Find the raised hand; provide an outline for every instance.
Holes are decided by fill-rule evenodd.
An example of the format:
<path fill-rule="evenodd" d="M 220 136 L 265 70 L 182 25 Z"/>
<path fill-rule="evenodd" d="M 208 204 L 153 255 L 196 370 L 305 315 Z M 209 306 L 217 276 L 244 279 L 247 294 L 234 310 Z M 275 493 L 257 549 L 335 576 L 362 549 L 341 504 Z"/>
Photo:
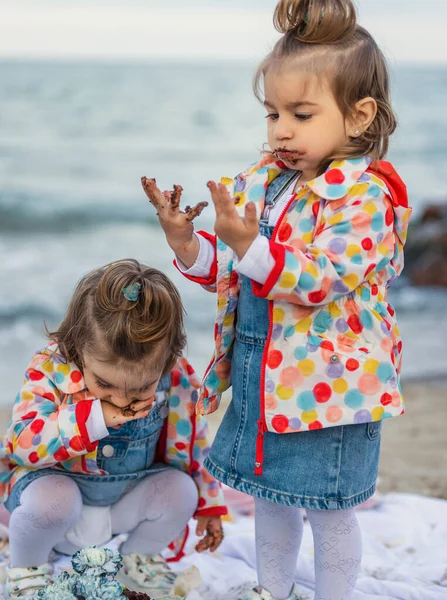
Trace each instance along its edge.
<path fill-rule="evenodd" d="M 192 208 L 188 205 L 183 212 L 180 208 L 180 203 L 183 190 L 181 186 L 175 185 L 172 192 L 168 191 L 161 192 L 157 186 L 155 179 L 150 179 L 142 176 L 141 182 L 144 190 L 149 200 L 156 210 L 161 225 L 165 233 L 167 241 L 170 246 L 186 267 L 190 267 L 196 260 L 199 248 L 199 244 L 197 239 L 194 235 L 194 231 L 193 220 L 202 213 L 203 209 L 208 206 L 208 202 L 201 202 Z"/>
<path fill-rule="evenodd" d="M 244 217 L 240 217 L 237 212 L 235 206 L 236 199 L 232 198 L 228 192 L 227 188 L 221 183 L 217 184 L 211 181 L 208 185 L 216 211 L 216 219 L 214 228 L 217 236 L 235 252 L 239 259 L 241 260 L 259 233 L 259 227 L 254 203 L 250 202 L 246 204 Z"/>

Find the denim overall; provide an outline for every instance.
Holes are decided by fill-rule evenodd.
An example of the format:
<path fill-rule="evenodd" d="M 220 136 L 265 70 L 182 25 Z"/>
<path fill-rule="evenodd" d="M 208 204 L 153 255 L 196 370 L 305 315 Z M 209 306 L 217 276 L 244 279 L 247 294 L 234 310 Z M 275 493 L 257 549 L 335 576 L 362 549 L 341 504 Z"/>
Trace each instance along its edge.
<path fill-rule="evenodd" d="M 130 491 L 139 481 L 153 473 L 169 469 L 168 465 L 161 463 L 154 463 L 156 447 L 166 418 L 168 414 L 168 392 L 171 386 L 171 378 L 169 373 L 161 379 L 156 391 L 156 402 L 147 417 L 128 422 L 118 429 L 109 429 L 109 435 L 99 441 L 97 460 L 98 467 L 108 473 L 107 475 L 91 475 L 79 473 L 74 473 L 52 468 L 37 469 L 22 477 L 13 488 L 4 507 L 11 512 L 20 504 L 20 497 L 23 491 L 33 480 L 46 475 L 63 475 L 71 478 L 76 482 L 81 492 L 83 504 L 94 506 L 108 506 L 116 503 L 122 496 Z"/>
<path fill-rule="evenodd" d="M 241 286 L 238 304 L 236 331 L 232 363 L 232 399 L 218 431 L 205 465 L 210 474 L 223 483 L 247 494 L 273 502 L 310 509 L 321 510 L 343 509 L 352 507 L 367 500 L 374 492 L 377 478 L 380 444 L 381 422 L 363 424 L 333 427 L 312 431 L 282 434 L 267 432 L 264 438 L 264 456 L 262 477 L 255 475 L 255 457 L 260 409 L 261 376 L 263 356 L 268 337 L 268 300 L 256 297 L 252 292 L 250 278 L 241 275 Z M 270 205 L 288 188 L 294 173 L 286 172 L 278 177 L 269 187 L 265 204 Z M 261 235 L 271 238 L 274 228 L 268 225 L 268 221 L 263 219 L 259 222 Z"/>

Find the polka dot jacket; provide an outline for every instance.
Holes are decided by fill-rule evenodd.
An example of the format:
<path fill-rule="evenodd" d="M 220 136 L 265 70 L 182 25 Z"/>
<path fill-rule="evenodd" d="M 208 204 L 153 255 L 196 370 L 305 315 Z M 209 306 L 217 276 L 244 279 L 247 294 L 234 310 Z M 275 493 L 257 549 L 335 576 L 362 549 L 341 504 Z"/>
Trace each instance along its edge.
<path fill-rule="evenodd" d="M 15 483 L 30 470 L 50 467 L 71 472 L 103 475 L 96 462 L 98 442 L 90 442 L 86 425 L 94 399 L 86 388 L 82 374 L 76 364 L 67 362 L 58 352 L 55 344 L 51 343 L 36 354 L 26 372 L 24 383 L 14 403 L 12 420 L 0 448 L 0 500 L 5 501 Z M 219 516 L 227 513 L 220 484 L 203 469 L 203 463 L 209 450 L 206 421 L 195 413 L 200 383 L 187 359 L 181 356 L 171 373 L 171 387 L 169 391 L 169 410 L 160 439 L 157 455 L 165 462 L 190 474 L 196 482 L 199 492 L 199 501 L 196 516 Z"/>
<path fill-rule="evenodd" d="M 393 308 L 387 300 L 387 290 L 403 270 L 403 252 L 411 210 L 408 206 L 406 187 L 391 165 L 383 161 L 372 163 L 369 157 L 332 162 L 325 174 L 301 186 L 290 200 L 274 230 L 269 247 L 276 264 L 264 285 L 252 281 L 252 293 L 269 301 L 269 337 L 264 353 L 261 391 L 261 430 L 279 433 L 297 432 L 334 426 L 375 421 L 399 415 L 404 411 L 399 375 L 401 367 L 402 344 Z M 216 258 L 209 279 L 190 278 L 217 292 L 218 308 L 215 330 L 215 354 L 206 374 L 197 408 L 202 415 L 216 410 L 222 393 L 231 385 L 231 355 L 238 304 L 239 278 L 233 267 L 233 252 L 221 240 L 206 236 L 216 244 Z M 246 201 L 255 202 L 259 218 L 263 211 L 267 187 L 285 167 L 270 154 L 233 180 L 223 179 L 231 195 L 238 198 L 237 210 L 242 217 Z"/>

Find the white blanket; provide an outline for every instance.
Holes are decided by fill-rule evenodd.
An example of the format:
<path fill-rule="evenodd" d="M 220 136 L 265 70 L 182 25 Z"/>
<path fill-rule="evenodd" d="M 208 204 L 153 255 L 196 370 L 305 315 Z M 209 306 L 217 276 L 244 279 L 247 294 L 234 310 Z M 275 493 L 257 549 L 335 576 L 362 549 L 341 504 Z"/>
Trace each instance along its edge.
<path fill-rule="evenodd" d="M 377 508 L 357 512 L 363 533 L 364 551 L 362 571 L 357 584 L 354 600 L 447 600 L 447 501 L 402 494 L 391 494 L 380 498 Z M 238 522 L 225 525 L 226 537 L 218 555 L 190 555 L 181 562 L 181 570 L 194 565 L 199 569 L 205 584 L 203 590 L 194 590 L 188 594 L 187 600 L 235 600 L 238 596 L 228 590 L 249 581 L 256 582 L 255 561 L 254 530 L 253 519 L 241 518 Z M 313 600 L 314 580 L 312 539 L 309 523 L 306 523 L 302 546 L 296 572 L 296 579 L 300 593 L 300 600 Z"/>
<path fill-rule="evenodd" d="M 368 510 L 359 511 L 358 516 L 363 533 L 364 547 L 363 565 L 353 600 L 447 600 L 447 501 L 402 494 L 390 494 L 379 498 L 378 506 Z M 254 533 L 253 518 L 239 517 L 236 521 L 225 524 L 226 537 L 218 553 L 198 555 L 191 552 L 179 563 L 172 567 L 179 572 L 195 565 L 199 570 L 204 583 L 201 587 L 188 592 L 186 600 L 237 600 L 239 587 L 256 583 Z M 296 580 L 300 594 L 300 600 L 313 600 L 314 582 L 312 539 L 309 525 L 306 521 L 302 546 L 296 572 Z M 68 558 L 57 562 L 58 569 L 68 568 Z M 192 536 L 188 544 L 188 551 L 192 550 L 195 540 Z M 107 545 L 115 548 L 120 540 L 115 540 Z"/>

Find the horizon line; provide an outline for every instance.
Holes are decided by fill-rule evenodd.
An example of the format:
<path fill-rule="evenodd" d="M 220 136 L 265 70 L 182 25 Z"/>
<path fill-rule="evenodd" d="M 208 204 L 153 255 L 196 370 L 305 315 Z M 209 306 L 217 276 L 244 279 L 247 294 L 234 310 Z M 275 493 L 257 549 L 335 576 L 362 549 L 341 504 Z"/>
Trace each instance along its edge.
<path fill-rule="evenodd" d="M 246 56 L 239 58 L 232 56 L 228 57 L 222 56 L 205 57 L 199 56 L 191 56 L 187 57 L 167 55 L 155 57 L 140 55 L 111 55 L 107 56 L 99 55 L 77 55 L 55 56 L 43 55 L 39 56 L 17 55 L 0 55 L 0 63 L 47 63 L 62 64 L 67 63 L 117 65 L 138 65 L 164 63 L 183 65 L 187 64 L 194 65 L 209 66 L 216 63 L 223 63 L 249 66 L 261 61 L 262 57 L 258 58 L 254 57 Z M 389 60 L 389 65 L 391 69 L 395 66 L 400 67 L 438 67 L 447 66 L 447 58 L 441 60 L 423 59 L 419 60 L 405 59 L 395 59 Z"/>

